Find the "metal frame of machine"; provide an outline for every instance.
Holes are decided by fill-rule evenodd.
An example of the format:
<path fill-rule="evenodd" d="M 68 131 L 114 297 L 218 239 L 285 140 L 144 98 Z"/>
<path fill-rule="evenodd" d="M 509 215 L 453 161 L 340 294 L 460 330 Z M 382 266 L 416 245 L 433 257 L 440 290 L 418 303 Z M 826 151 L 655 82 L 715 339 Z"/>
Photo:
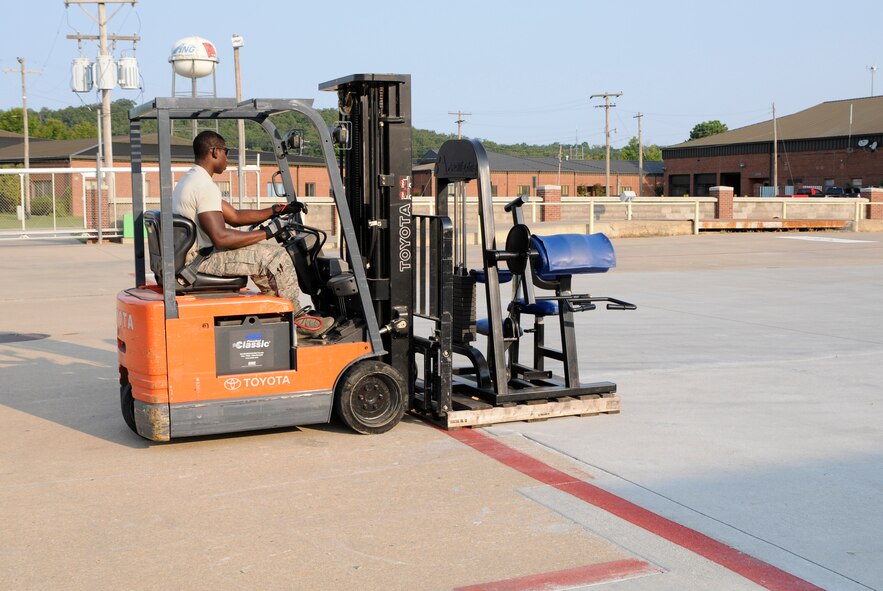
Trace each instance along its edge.
<path fill-rule="evenodd" d="M 341 119 L 332 134 L 310 100 L 256 99 L 157 98 L 130 111 L 136 287 L 122 291 L 117 299 L 121 402 L 126 423 L 143 437 L 160 441 L 179 437 L 326 422 L 334 410 L 344 423 L 362 433 L 381 433 L 393 427 L 407 409 L 448 428 L 568 415 L 619 411 L 619 399 L 611 382 L 584 384 L 579 379 L 572 314 L 607 300 L 608 308 L 628 309 L 634 306 L 616 299 L 571 294 L 570 274 L 606 271 L 612 263 L 583 254 L 550 272 L 555 253 L 546 253 L 524 224 L 518 199 L 507 206 L 514 220 L 505 248 L 497 247 L 487 157 L 479 142 L 468 140 L 449 141 L 439 150 L 436 215 L 414 215 L 411 206 L 411 129 L 410 76 L 390 74 L 357 74 L 320 84 L 320 89 L 337 93 Z M 241 290 L 244 280 L 203 277 L 182 288 L 180 232 L 187 233 L 186 223 L 172 215 L 171 135 L 173 121 L 242 119 L 259 123 L 271 138 L 286 198 L 296 199 L 286 152 L 293 147 L 272 121 L 272 116 L 290 110 L 304 115 L 318 131 L 343 238 L 338 253 L 327 257 L 321 250 L 325 233 L 305 225 L 299 212 L 281 241 L 293 258 L 302 288 L 320 312 L 335 315 L 338 326 L 324 339 L 297 342 L 291 301 Z M 468 180 L 478 180 L 482 262 L 477 270 L 467 268 L 465 253 L 465 200 L 455 201 L 454 221 L 448 216 L 451 187 Z M 158 129 L 161 204 L 159 212 L 145 212 L 141 166 L 141 122 L 155 119 Z M 474 318 L 476 282 L 485 285 L 487 352 L 472 345 L 479 322 Z M 544 320 L 551 315 L 559 319 L 561 350 L 546 344 Z M 143 230 L 150 231 L 151 265 L 159 285 L 147 286 Z M 517 358 L 524 331 L 534 335 L 532 365 Z M 512 275 L 516 288 L 506 313 L 503 309 L 500 282 Z M 608 242 L 588 242 L 573 236 L 577 249 L 613 253 Z M 558 379 L 544 365 L 545 358 L 563 363 L 565 377 Z M 282 343 L 265 357 L 248 349 L 271 341 Z M 534 314 L 534 328 L 521 329 L 521 316 Z M 554 291 L 553 296 L 535 296 L 535 287 Z M 468 360 L 467 366 L 456 366 L 454 357 Z"/>

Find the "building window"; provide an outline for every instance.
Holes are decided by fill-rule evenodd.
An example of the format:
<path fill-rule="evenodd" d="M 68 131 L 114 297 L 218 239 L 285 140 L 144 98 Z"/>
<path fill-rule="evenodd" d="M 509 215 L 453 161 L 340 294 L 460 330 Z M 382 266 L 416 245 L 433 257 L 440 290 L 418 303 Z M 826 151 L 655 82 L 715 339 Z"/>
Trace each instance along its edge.
<path fill-rule="evenodd" d="M 307 197 L 313 197 L 315 196 L 316 186 L 315 188 L 315 183 L 305 183 L 305 187 L 304 196 Z"/>
<path fill-rule="evenodd" d="M 152 196 L 150 190 L 151 192 L 151 184 L 150 179 L 144 178 L 142 184 L 142 189 L 143 193 L 142 196 L 146 198 Z"/>
<path fill-rule="evenodd" d="M 498 195 L 498 185 L 494 184 L 492 184 L 491 187 L 491 193 L 492 197 L 497 197 Z"/>
<path fill-rule="evenodd" d="M 98 185 L 97 181 L 93 178 L 94 179 L 88 179 L 85 183 L 85 187 L 87 191 L 96 191 Z M 107 177 L 105 176 L 101 184 L 101 190 L 104 191 L 108 190 L 108 186 Z"/>
<path fill-rule="evenodd" d="M 223 198 L 229 201 L 231 196 L 231 183 L 228 181 L 216 181 L 215 184 L 219 189 L 221 193 Z"/>
<path fill-rule="evenodd" d="M 51 196 L 52 192 L 52 185 L 51 180 L 32 180 L 32 197 L 42 197 Z"/>
<path fill-rule="evenodd" d="M 633 190 L 631 186 L 622 186 L 621 188 L 621 192 L 627 191 L 631 191 Z"/>
<path fill-rule="evenodd" d="M 516 195 L 515 196 L 527 195 L 531 195 L 531 187 L 528 185 L 517 185 L 516 191 Z"/>
<path fill-rule="evenodd" d="M 561 188 L 561 196 L 564 197 L 568 197 L 569 195 L 569 185 L 562 185 Z"/>
<path fill-rule="evenodd" d="M 281 182 L 276 183 L 267 183 L 267 197 L 285 196 L 284 186 Z"/>
<path fill-rule="evenodd" d="M 824 186 L 825 188 L 834 186 L 834 179 L 832 178 L 827 178 L 825 179 L 824 180 Z"/>
<path fill-rule="evenodd" d="M 851 186 L 854 188 L 860 189 L 862 186 L 862 178 L 852 178 L 851 181 Z"/>

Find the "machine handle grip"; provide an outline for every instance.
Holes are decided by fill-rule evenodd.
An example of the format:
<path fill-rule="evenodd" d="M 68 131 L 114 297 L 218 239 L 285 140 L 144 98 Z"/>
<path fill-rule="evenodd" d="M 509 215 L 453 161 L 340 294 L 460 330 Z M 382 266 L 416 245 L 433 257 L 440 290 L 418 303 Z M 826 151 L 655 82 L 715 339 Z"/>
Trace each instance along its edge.
<path fill-rule="evenodd" d="M 606 307 L 609 310 L 635 310 L 637 309 L 636 305 L 620 300 L 613 298 L 607 298 L 608 301 L 613 303 L 608 303 Z"/>
<path fill-rule="evenodd" d="M 529 194 L 524 194 L 517 197 L 513 200 L 504 206 L 504 211 L 508 213 L 512 211 L 514 208 L 523 206 L 529 199 Z"/>

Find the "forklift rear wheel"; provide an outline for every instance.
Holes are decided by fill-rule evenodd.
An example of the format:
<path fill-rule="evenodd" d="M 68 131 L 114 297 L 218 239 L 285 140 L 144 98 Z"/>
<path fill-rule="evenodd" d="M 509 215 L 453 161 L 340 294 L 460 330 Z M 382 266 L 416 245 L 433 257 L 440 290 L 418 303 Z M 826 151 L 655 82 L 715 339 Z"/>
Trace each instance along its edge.
<path fill-rule="evenodd" d="M 137 431 L 134 414 L 134 400 L 132 394 L 132 388 L 130 382 L 126 382 L 120 386 L 120 397 L 122 414 L 125 422 L 133 432 L 137 433 Z"/>
<path fill-rule="evenodd" d="M 350 367 L 341 378 L 337 388 L 334 404 L 336 414 L 346 425 L 358 433 L 367 434 L 379 434 L 388 431 L 400 421 L 404 413 L 407 386 L 399 372 L 387 364 L 374 360 L 364 360 Z"/>

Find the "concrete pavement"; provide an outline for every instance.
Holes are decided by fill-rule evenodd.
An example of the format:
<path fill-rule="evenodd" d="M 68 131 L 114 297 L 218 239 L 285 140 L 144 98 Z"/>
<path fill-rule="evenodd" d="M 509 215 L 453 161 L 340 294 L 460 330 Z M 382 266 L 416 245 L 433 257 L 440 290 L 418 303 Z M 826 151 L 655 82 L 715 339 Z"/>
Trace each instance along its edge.
<path fill-rule="evenodd" d="M 621 415 L 502 425 L 475 433 L 567 476 L 569 485 L 589 484 L 730 547 L 795 578 L 778 587 L 754 581 L 629 519 L 548 484 L 444 432 L 410 418 L 385 436 L 356 436 L 335 425 L 188 440 L 165 445 L 150 444 L 128 431 L 119 414 L 116 369 L 114 295 L 132 283 L 131 246 L 46 242 L 0 243 L 0 336 L 30 334 L 34 340 L 0 343 L 0 547 L 0 589 L 84 588 L 454 589 L 507 580 L 510 588 L 574 588 L 593 583 L 616 590 L 810 588 L 883 589 L 881 530 L 881 362 L 883 358 L 883 234 L 773 234 L 711 235 L 615 240 L 620 269 L 585 282 L 586 289 L 638 303 L 637 313 L 592 312 L 578 316 L 583 378 L 617 381 L 624 405 Z"/>

